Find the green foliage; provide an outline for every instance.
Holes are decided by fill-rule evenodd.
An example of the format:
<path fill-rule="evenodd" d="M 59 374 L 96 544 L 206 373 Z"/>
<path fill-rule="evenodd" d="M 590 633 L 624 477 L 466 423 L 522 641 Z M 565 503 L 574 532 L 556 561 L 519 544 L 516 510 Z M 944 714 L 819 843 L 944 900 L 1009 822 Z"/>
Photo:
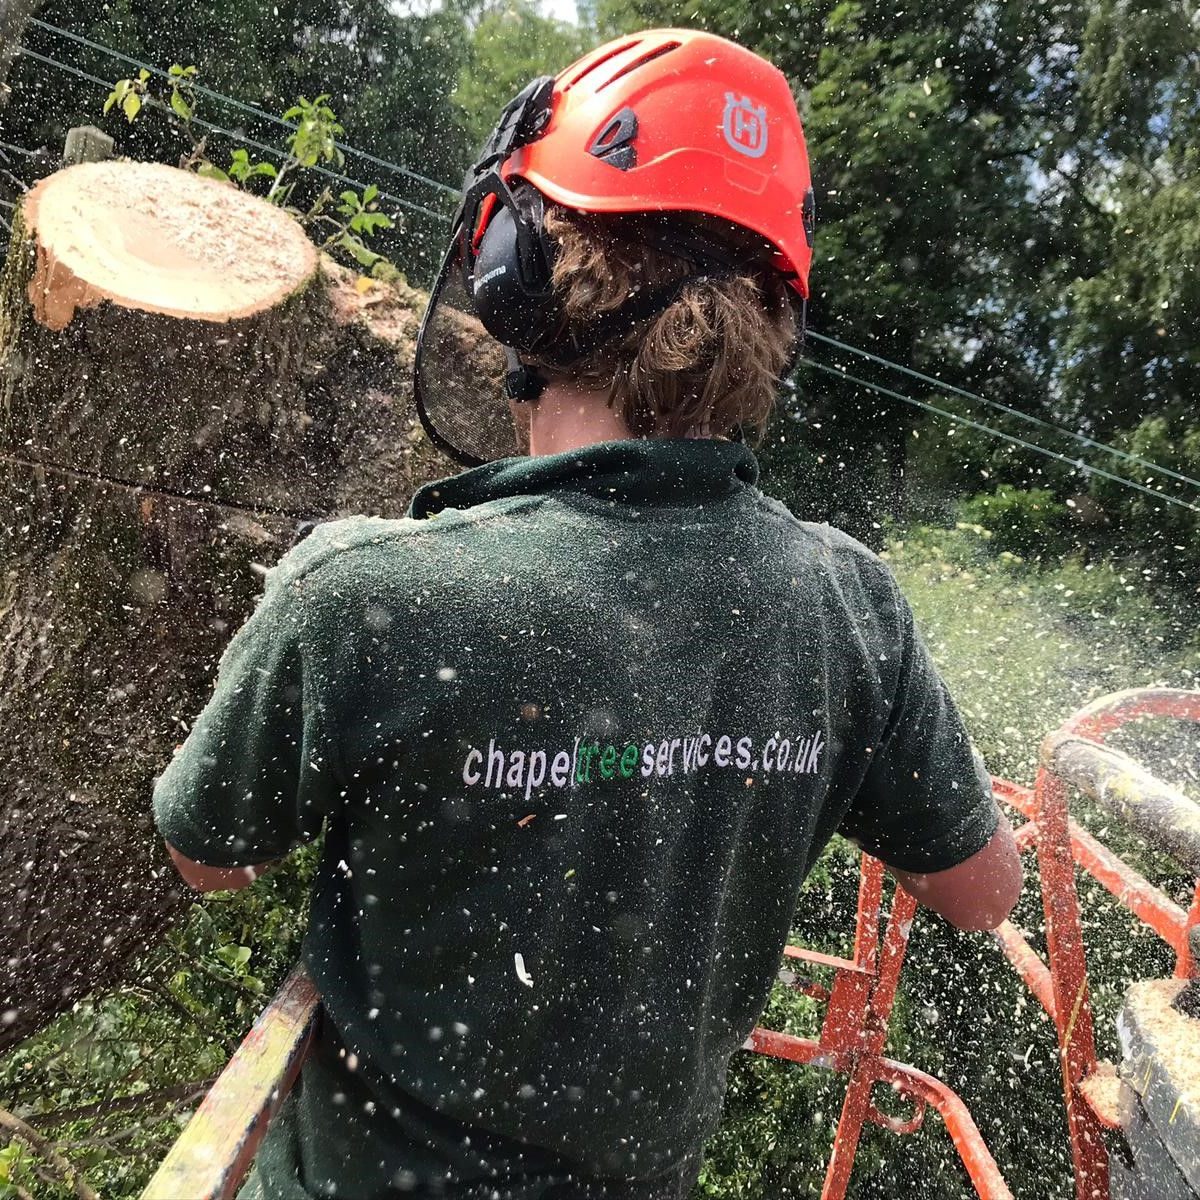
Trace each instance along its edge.
<path fill-rule="evenodd" d="M 972 524 L 987 532 L 995 549 L 1035 560 L 1047 559 L 1056 560 L 1068 549 L 1071 540 L 1068 525 L 1070 510 L 1046 488 L 1023 489 L 1002 483 L 990 493 L 980 493 L 959 504 L 959 516 L 963 523 Z"/>
<path fill-rule="evenodd" d="M 311 101 L 302 96 L 297 103 L 283 113 L 283 119 L 296 123 L 296 128 L 287 138 L 289 153 L 299 167 L 311 167 L 323 162 L 344 166 L 344 157 L 336 142 L 336 138 L 345 132 L 329 105 L 330 94 L 326 93 Z"/>
<path fill-rule="evenodd" d="M 391 228 L 393 223 L 388 216 L 377 211 L 378 188 L 370 184 L 361 195 L 351 190 L 341 192 L 336 210 L 342 221 L 335 224 L 335 231 L 323 244 L 322 249 L 337 247 L 348 253 L 361 267 L 376 273 L 386 262 L 383 256 L 369 249 L 364 240 L 378 231 Z"/>
<path fill-rule="evenodd" d="M 137 118 L 141 110 L 148 91 L 147 84 L 150 78 L 150 72 L 141 69 L 136 78 L 119 79 L 104 102 L 103 111 L 106 115 L 115 107 L 119 108 L 129 123 L 133 123 Z"/>
<path fill-rule="evenodd" d="M 178 124 L 193 148 L 182 164 L 202 176 L 248 189 L 250 182 L 261 177 L 271 181 L 266 198 L 291 212 L 311 231 L 333 227 L 319 244 L 322 250 L 343 256 L 378 277 L 394 277 L 399 274 L 384 255 L 370 248 L 367 242 L 377 233 L 394 228 L 394 219 L 378 210 L 379 188 L 374 184 L 367 185 L 361 196 L 354 190 L 342 191 L 332 217 L 327 210 L 334 197 L 331 188 L 323 187 L 305 210 L 292 203 L 306 171 L 325 163 L 341 169 L 345 159 L 336 139 L 345 132 L 330 104 L 331 95 L 324 92 L 311 101 L 303 96 L 283 113 L 283 119 L 295 123 L 286 140 L 287 152 L 280 165 L 252 159 L 246 147 L 233 148 L 227 169 L 219 167 L 208 155 L 206 138 L 198 135 L 193 124 L 196 107 L 195 86 L 198 68 L 173 64 L 168 73 L 170 90 L 167 102 L 150 93 L 150 73 L 142 69 L 137 79 L 118 80 L 104 105 L 105 114 L 119 106 L 131 124 L 147 102 Z"/>
<path fill-rule="evenodd" d="M 939 665 L 989 764 L 996 773 L 1030 781 L 1041 738 L 1076 708 L 1103 693 L 1156 682 L 1194 688 L 1200 680 L 1200 641 L 1194 628 L 1148 598 L 1136 568 L 1104 562 L 1088 562 L 1078 555 L 1038 568 L 1005 551 L 996 556 L 984 526 L 960 525 L 957 529 L 915 528 L 890 542 L 886 556 L 913 608 Z"/>
<path fill-rule="evenodd" d="M 743 1055 L 733 1062 L 721 1126 L 709 1141 L 695 1197 L 711 1197 L 723 1200 L 758 1200 L 762 1197 L 808 1196 L 814 1193 L 813 1182 L 823 1173 L 839 1111 L 842 1091 L 837 1077 L 819 1068 L 805 1068 L 756 1055 Z M 765 1027 L 810 1038 L 819 1033 L 821 1005 L 777 983 L 761 1020 Z M 878 1156 L 869 1154 L 859 1167 L 869 1170 Z"/>
<path fill-rule="evenodd" d="M 1146 584 L 1180 592 L 1196 601 L 1196 583 L 1200 569 L 1200 491 L 1161 476 L 1144 473 L 1141 481 L 1165 496 L 1180 498 L 1195 507 L 1189 508 L 1124 488 L 1098 477 L 1093 480 L 1090 491 L 1110 520 L 1107 540 L 1124 554 L 1138 559 Z M 1191 410 L 1145 416 L 1132 430 L 1119 438 L 1120 445 L 1131 453 L 1192 478 L 1200 478 L 1200 424 Z"/>
<path fill-rule="evenodd" d="M 0 1061 L 0 1090 L 4 1103 L 39 1132 L 54 1139 L 104 1200 L 133 1200 L 181 1128 L 205 1083 L 218 1073 L 279 982 L 297 960 L 306 923 L 308 890 L 319 847 L 311 846 L 297 852 L 287 864 L 244 891 L 206 896 L 133 971 L 130 982 L 87 998 Z M 0 1151 L 0 1200 L 17 1199 L 16 1184 L 44 1200 L 65 1200 L 73 1193 L 35 1177 L 39 1161 L 14 1141 Z M 200 1086 L 180 1091 L 178 1085 L 191 1082 Z"/>
<path fill-rule="evenodd" d="M 459 71 L 453 101 L 461 109 L 463 123 L 473 146 L 481 145 L 493 127 L 503 106 L 534 77 L 558 71 L 583 52 L 589 41 L 586 31 L 564 22 L 541 16 L 534 5 L 523 0 L 503 0 L 487 6 L 474 28 L 468 54 Z"/>

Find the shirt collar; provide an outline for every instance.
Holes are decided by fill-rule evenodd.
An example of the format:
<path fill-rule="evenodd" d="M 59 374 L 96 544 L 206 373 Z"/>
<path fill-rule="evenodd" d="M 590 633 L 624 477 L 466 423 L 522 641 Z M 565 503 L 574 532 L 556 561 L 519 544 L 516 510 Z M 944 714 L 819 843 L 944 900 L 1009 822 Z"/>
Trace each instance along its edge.
<path fill-rule="evenodd" d="M 574 492 L 616 502 L 644 505 L 698 505 L 725 498 L 756 484 L 759 465 L 745 444 L 711 439 L 675 438 L 649 438 L 604 442 L 556 455 L 506 458 L 421 487 L 413 496 L 408 515 L 421 520 L 448 508 L 461 509 L 500 498 L 559 492 Z"/>

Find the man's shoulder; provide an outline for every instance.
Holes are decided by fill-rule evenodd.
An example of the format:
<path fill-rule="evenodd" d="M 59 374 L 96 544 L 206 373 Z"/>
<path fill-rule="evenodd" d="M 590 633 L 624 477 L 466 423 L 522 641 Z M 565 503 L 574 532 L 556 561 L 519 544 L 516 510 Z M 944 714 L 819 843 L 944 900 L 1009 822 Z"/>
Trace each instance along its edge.
<path fill-rule="evenodd" d="M 528 504 L 530 497 L 487 502 L 467 509 L 446 508 L 426 518 L 386 518 L 358 515 L 320 523 L 296 546 L 286 554 L 270 572 L 272 584 L 298 584 L 306 590 L 333 583 L 349 574 L 369 574 L 376 569 L 392 573 L 399 569 L 438 572 L 436 564 L 443 553 L 454 553 L 471 530 L 492 522 L 513 508 Z"/>
<path fill-rule="evenodd" d="M 355 561 L 384 553 L 390 548 L 411 539 L 423 523 L 408 518 L 392 519 L 358 515 L 319 523 L 302 540 L 280 559 L 268 576 L 273 585 L 308 584 L 346 565 L 348 560 Z"/>
<path fill-rule="evenodd" d="M 816 554 L 835 571 L 854 574 L 865 580 L 882 584 L 890 589 L 894 581 L 892 572 L 880 555 L 847 533 L 827 523 L 806 521 L 797 517 L 781 502 L 764 494 L 759 502 L 763 511 L 782 526 L 787 536 L 799 549 L 808 554 Z"/>

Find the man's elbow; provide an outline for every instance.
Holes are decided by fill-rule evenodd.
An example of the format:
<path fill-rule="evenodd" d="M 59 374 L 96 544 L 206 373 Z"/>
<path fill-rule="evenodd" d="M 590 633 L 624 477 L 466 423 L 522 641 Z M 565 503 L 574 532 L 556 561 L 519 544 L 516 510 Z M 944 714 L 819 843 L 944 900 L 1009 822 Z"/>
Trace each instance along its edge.
<path fill-rule="evenodd" d="M 1006 893 L 1000 893 L 980 898 L 977 904 L 958 911 L 952 911 L 941 914 L 955 927 L 965 931 L 990 931 L 995 929 L 1008 919 L 1016 905 L 1020 892 L 1020 881 L 1018 877 L 1017 887 Z"/>
<path fill-rule="evenodd" d="M 956 927 L 968 931 L 984 931 L 994 929 L 1010 916 L 1019 899 L 1022 886 L 1022 869 L 1019 855 L 1009 824 L 1002 820 L 996 832 L 985 847 L 963 862 L 948 870 L 927 874 L 916 874 L 892 870 L 901 885 L 922 904 L 932 909 Z"/>
<path fill-rule="evenodd" d="M 177 871 L 187 884 L 195 890 L 203 893 L 225 890 L 239 890 L 248 886 L 275 864 L 269 863 L 243 867 L 221 868 L 199 863 L 189 858 L 167 842 L 167 848 Z"/>

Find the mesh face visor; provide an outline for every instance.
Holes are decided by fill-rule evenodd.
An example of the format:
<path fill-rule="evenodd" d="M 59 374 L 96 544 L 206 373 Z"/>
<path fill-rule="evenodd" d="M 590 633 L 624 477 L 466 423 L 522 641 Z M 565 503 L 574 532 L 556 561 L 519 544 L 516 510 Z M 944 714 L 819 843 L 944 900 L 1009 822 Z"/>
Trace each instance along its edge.
<path fill-rule="evenodd" d="M 466 466 L 475 466 L 499 458 L 525 453 L 527 449 L 515 431 L 514 420 L 503 386 L 508 365 L 504 348 L 485 329 L 475 311 L 463 269 L 460 238 L 455 238 L 444 260 L 419 332 L 415 360 L 414 390 L 418 415 L 430 439 L 442 450 Z"/>
<path fill-rule="evenodd" d="M 479 243 L 487 224 L 499 208 L 506 207 L 516 216 L 517 249 L 523 260 L 542 254 L 540 220 L 535 230 L 519 214 L 515 199 L 499 170 L 514 148 L 538 137 L 548 118 L 553 78 L 544 76 L 531 82 L 503 111 L 501 119 L 464 179 L 463 198 L 453 223 L 450 245 L 436 280 L 418 335 L 414 366 L 416 411 L 427 433 L 437 446 L 467 467 L 526 452 L 525 439 L 517 434 L 504 387 L 505 373 L 517 364 L 485 327 L 475 307 L 472 286 Z"/>

